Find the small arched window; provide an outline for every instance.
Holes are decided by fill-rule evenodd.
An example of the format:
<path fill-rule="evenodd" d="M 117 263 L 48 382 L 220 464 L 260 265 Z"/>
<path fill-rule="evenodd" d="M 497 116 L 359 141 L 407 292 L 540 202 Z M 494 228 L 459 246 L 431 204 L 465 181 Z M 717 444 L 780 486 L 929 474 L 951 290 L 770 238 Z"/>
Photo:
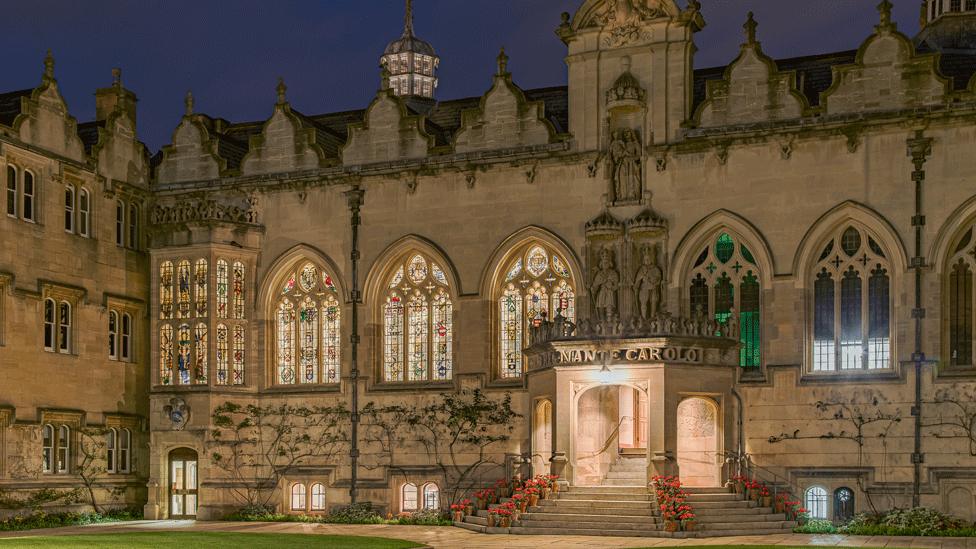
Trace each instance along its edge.
<path fill-rule="evenodd" d="M 827 519 L 828 514 L 827 510 L 828 498 L 826 489 L 819 486 L 814 486 L 807 489 L 804 495 L 804 505 L 809 513 L 811 519 Z"/>
<path fill-rule="evenodd" d="M 125 222 L 124 218 L 125 212 L 125 206 L 123 201 L 119 200 L 116 203 L 115 241 L 117 246 L 124 247 L 125 245 Z"/>
<path fill-rule="evenodd" d="M 56 312 L 56 305 L 53 299 L 47 298 L 44 302 L 44 348 L 48 351 L 55 351 L 56 329 L 56 322 L 55 318 Z"/>
<path fill-rule="evenodd" d="M 437 485 L 433 483 L 426 483 L 423 488 L 423 499 L 424 509 L 431 510 L 440 510 L 439 493 L 439 489 Z"/>
<path fill-rule="evenodd" d="M 119 314 L 112 309 L 109 313 L 109 320 L 108 324 L 109 334 L 109 357 L 113 360 L 117 360 L 119 355 L 118 350 Z"/>
<path fill-rule="evenodd" d="M 850 488 L 842 487 L 834 491 L 834 521 L 842 523 L 850 522 L 854 515 L 854 493 Z"/>
<path fill-rule="evenodd" d="M 291 510 L 296 511 L 306 511 L 306 488 L 304 484 L 297 483 L 292 486 L 291 491 Z"/>
<path fill-rule="evenodd" d="M 890 298 L 890 263 L 885 252 L 875 239 L 865 231 L 850 224 L 837 231 L 824 245 L 813 273 L 814 302 L 813 351 L 813 372 L 886 369 L 891 367 L 890 344 L 890 323 L 892 302 Z"/>
<path fill-rule="evenodd" d="M 132 330 L 132 321 L 130 313 L 123 313 L 121 317 L 120 357 L 124 361 L 130 361 L 132 356 L 131 352 Z"/>
<path fill-rule="evenodd" d="M 34 210 L 35 200 L 35 181 L 33 173 L 24 170 L 23 179 L 22 210 L 23 219 L 30 221 L 35 221 L 35 214 Z"/>
<path fill-rule="evenodd" d="M 55 434 L 53 425 L 48 424 L 43 426 L 42 431 L 42 462 L 43 472 L 48 473 L 52 473 L 54 469 L 53 461 L 54 457 Z"/>
<path fill-rule="evenodd" d="M 61 301 L 59 305 L 58 326 L 59 330 L 58 337 L 58 348 L 61 353 L 71 353 L 71 328 L 72 324 L 71 305 L 66 301 Z"/>
<path fill-rule="evenodd" d="M 78 201 L 78 233 L 82 236 L 86 237 L 90 236 L 90 212 L 91 208 L 90 199 L 90 192 L 86 189 L 83 188 L 79 190 Z"/>
<path fill-rule="evenodd" d="M 277 369 L 276 384 L 297 384 L 338 383 L 340 371 L 340 318 L 341 314 L 338 291 L 331 275 L 323 269 L 311 263 L 302 263 L 295 272 L 290 273 L 283 286 L 275 310 L 277 345 Z"/>
<path fill-rule="evenodd" d="M 121 473 L 128 473 L 131 469 L 131 432 L 128 428 L 124 428 L 119 431 L 118 454 L 118 461 L 117 470 Z"/>
<path fill-rule="evenodd" d="M 973 242 L 974 231 L 976 227 L 970 226 L 957 241 L 952 254 L 948 259 L 946 271 L 948 275 L 947 285 L 948 317 L 947 321 L 948 343 L 948 363 L 950 367 L 961 368 L 972 368 L 974 364 L 974 297 L 973 286 L 976 267 L 976 247 Z"/>
<path fill-rule="evenodd" d="M 117 454 L 118 434 L 115 428 L 109 428 L 106 433 L 106 469 L 108 473 L 115 473 L 117 470 L 116 466 Z"/>
<path fill-rule="evenodd" d="M 412 483 L 405 483 L 401 489 L 401 512 L 410 512 L 418 510 L 418 487 Z"/>
<path fill-rule="evenodd" d="M 57 448 L 57 473 L 68 473 L 70 466 L 70 458 L 71 432 L 69 427 L 65 425 L 61 425 L 58 431 Z"/>
<path fill-rule="evenodd" d="M 761 343 L 760 270 L 753 254 L 749 248 L 728 232 L 722 231 L 699 253 L 689 273 L 689 311 L 692 316 L 700 314 L 710 317 L 723 324 L 727 323 L 732 315 L 737 315 L 740 334 L 740 367 L 759 367 L 761 362 Z"/>
<path fill-rule="evenodd" d="M 6 172 L 6 197 L 7 201 L 6 206 L 6 212 L 9 217 L 17 217 L 18 186 L 17 171 L 15 167 L 8 165 Z"/>
<path fill-rule="evenodd" d="M 74 187 L 70 185 L 65 187 L 64 194 L 64 230 L 70 233 L 74 233 L 75 209 L 75 194 Z"/>
<path fill-rule="evenodd" d="M 326 492 L 323 484 L 319 483 L 316 483 L 311 486 L 311 511 L 324 511 L 326 507 Z"/>
<path fill-rule="evenodd" d="M 447 277 L 439 265 L 428 257 L 418 253 L 413 253 L 395 267 L 393 275 L 389 278 L 383 310 L 384 332 L 384 380 L 388 382 L 449 381 L 453 375 L 453 304 Z"/>
<path fill-rule="evenodd" d="M 517 378 L 522 376 L 524 366 L 523 349 L 532 323 L 546 317 L 553 319 L 558 312 L 570 322 L 575 322 L 576 291 L 572 275 L 564 258 L 553 250 L 539 242 L 533 242 L 519 247 L 503 267 L 505 275 L 498 292 L 497 303 L 497 326 L 499 337 L 499 375 L 503 378 Z"/>

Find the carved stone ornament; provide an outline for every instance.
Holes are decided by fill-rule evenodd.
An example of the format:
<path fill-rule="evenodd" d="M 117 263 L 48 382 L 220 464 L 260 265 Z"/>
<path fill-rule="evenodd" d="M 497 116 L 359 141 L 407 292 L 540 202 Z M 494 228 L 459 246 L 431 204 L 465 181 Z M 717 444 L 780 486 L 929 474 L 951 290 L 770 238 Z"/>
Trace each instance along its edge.
<path fill-rule="evenodd" d="M 667 15 L 662 9 L 648 7 L 645 0 L 607 0 L 602 10 L 594 16 L 590 24 L 602 27 L 606 33 L 604 40 L 605 45 L 612 47 L 623 46 L 647 38 L 642 30 L 642 22 Z"/>
<path fill-rule="evenodd" d="M 594 274 L 589 293 L 594 297 L 594 306 L 597 318 L 611 318 L 615 316 L 618 310 L 618 290 L 620 286 L 620 275 L 614 264 L 613 252 L 608 246 L 600 251 L 599 267 Z"/>
<path fill-rule="evenodd" d="M 257 223 L 257 207 L 258 199 L 254 196 L 248 196 L 242 205 L 230 204 L 225 204 L 212 199 L 200 200 L 186 200 L 173 204 L 166 205 L 158 204 L 153 207 L 151 215 L 152 223 L 156 225 L 193 222 L 220 221 L 255 224 Z"/>
<path fill-rule="evenodd" d="M 163 407 L 163 412 L 169 420 L 174 430 L 183 430 L 189 420 L 190 410 L 188 406 L 182 398 L 174 397 L 169 400 L 169 404 Z"/>
<path fill-rule="evenodd" d="M 629 202 L 637 202 L 641 199 L 643 187 L 642 152 L 641 140 L 637 131 L 627 128 L 613 131 L 609 149 L 611 173 L 611 190 L 614 203 Z"/>
<path fill-rule="evenodd" d="M 657 315 L 661 311 L 662 287 L 664 278 L 663 271 L 657 264 L 656 247 L 652 246 L 646 246 L 641 251 L 641 265 L 636 274 L 634 284 L 634 289 L 637 306 L 637 312 L 643 320 Z"/>

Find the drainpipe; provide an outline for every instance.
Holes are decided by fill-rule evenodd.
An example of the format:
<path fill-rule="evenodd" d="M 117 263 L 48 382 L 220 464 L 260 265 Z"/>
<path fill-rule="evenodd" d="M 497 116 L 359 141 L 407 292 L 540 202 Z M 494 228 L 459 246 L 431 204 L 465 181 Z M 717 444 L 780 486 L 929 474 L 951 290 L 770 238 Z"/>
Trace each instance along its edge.
<path fill-rule="evenodd" d="M 736 456 L 737 454 L 736 475 L 742 475 L 742 468 L 741 461 L 744 455 L 744 409 L 743 400 L 737 389 L 733 386 L 731 391 L 737 402 L 737 445 Z"/>
<path fill-rule="evenodd" d="M 358 399 L 359 395 L 358 384 L 359 375 L 357 354 L 359 341 L 358 320 L 358 306 L 361 301 L 359 286 L 358 270 L 360 255 L 358 244 L 359 233 L 358 229 L 361 223 L 360 210 L 363 203 L 364 191 L 357 185 L 345 193 L 351 214 L 350 224 L 351 228 L 351 275 L 352 279 L 351 302 L 351 327 L 350 346 L 351 368 L 350 372 L 351 386 L 351 413 L 350 417 L 351 429 L 350 433 L 351 443 L 349 456 L 351 468 L 350 500 L 352 504 L 357 503 L 358 490 L 357 486 L 358 476 L 358 458 L 360 454 L 358 444 L 359 406 Z"/>
<path fill-rule="evenodd" d="M 921 464 L 925 461 L 921 446 L 921 434 L 922 382 L 921 378 L 922 366 L 926 359 L 922 347 L 922 320 L 925 316 L 925 309 L 922 304 L 922 278 L 925 261 L 922 247 L 923 229 L 925 225 L 925 217 L 922 213 L 922 187 L 925 177 L 924 165 L 932 150 L 932 139 L 923 137 L 923 130 L 916 130 L 914 136 L 907 140 L 908 152 L 914 166 L 912 178 L 915 184 L 915 213 L 911 220 L 915 231 L 915 254 L 911 261 L 911 267 L 914 272 L 914 307 L 912 311 L 912 317 L 914 321 L 914 351 L 912 355 L 915 381 L 915 401 L 911 411 L 914 421 L 914 450 L 911 457 L 913 468 L 913 482 L 912 507 L 920 507 Z"/>

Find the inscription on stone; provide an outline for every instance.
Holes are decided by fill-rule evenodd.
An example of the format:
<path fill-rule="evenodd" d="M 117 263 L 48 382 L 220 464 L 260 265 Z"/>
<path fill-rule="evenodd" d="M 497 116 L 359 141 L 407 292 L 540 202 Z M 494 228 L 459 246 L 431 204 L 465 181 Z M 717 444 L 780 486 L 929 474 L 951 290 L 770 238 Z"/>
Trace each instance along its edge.
<path fill-rule="evenodd" d="M 672 362 L 699 364 L 703 362 L 704 354 L 701 348 L 687 347 L 663 346 L 665 347 L 645 347 L 624 349 L 602 350 L 561 350 L 556 353 L 556 363 L 561 364 L 601 364 L 606 361 L 613 362 L 641 363 Z"/>

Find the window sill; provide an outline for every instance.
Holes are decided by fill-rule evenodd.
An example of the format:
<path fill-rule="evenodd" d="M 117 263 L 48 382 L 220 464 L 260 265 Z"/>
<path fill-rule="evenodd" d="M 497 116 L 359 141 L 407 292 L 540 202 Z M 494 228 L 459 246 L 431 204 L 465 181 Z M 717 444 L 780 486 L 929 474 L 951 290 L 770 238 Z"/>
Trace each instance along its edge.
<path fill-rule="evenodd" d="M 497 378 L 486 383 L 486 388 L 520 388 L 524 387 L 525 381 L 526 379 L 524 375 L 517 378 Z"/>
<path fill-rule="evenodd" d="M 265 388 L 262 392 L 269 393 L 283 393 L 287 394 L 296 393 L 339 393 L 341 389 L 339 382 L 330 384 L 309 384 L 287 385 L 276 385 Z M 241 386 L 221 386 L 224 387 L 243 387 Z"/>
<path fill-rule="evenodd" d="M 901 380 L 902 376 L 895 369 L 889 368 L 890 369 L 866 370 L 853 370 L 826 372 L 804 372 L 800 379 L 801 383 L 821 383 L 861 381 L 882 381 Z"/>
<path fill-rule="evenodd" d="M 455 388 L 454 379 L 446 381 L 427 381 L 405 382 L 381 382 L 369 386 L 369 391 L 374 392 L 422 391 L 437 391 L 450 390 Z"/>

